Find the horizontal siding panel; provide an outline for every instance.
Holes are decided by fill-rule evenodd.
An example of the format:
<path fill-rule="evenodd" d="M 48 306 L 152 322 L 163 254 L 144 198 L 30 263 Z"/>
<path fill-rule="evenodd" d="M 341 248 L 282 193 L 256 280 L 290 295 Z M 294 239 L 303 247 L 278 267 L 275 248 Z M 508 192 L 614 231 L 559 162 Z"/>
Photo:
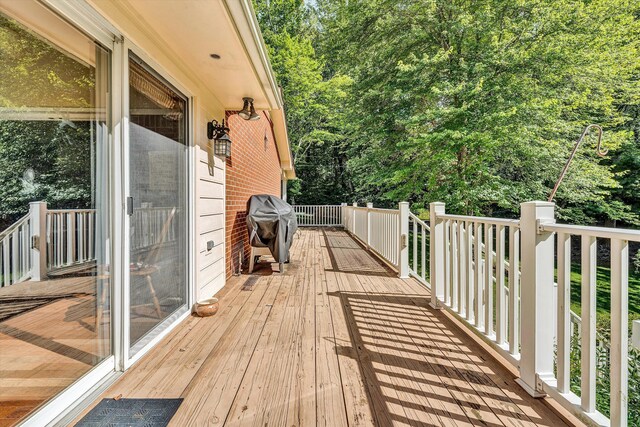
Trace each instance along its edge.
<path fill-rule="evenodd" d="M 221 212 L 220 214 L 201 216 L 198 220 L 198 233 L 200 236 L 213 231 L 224 230 L 224 216 Z"/>
<path fill-rule="evenodd" d="M 214 248 L 218 246 L 222 246 L 224 242 L 224 229 L 220 229 L 212 231 L 203 234 L 199 236 L 198 241 L 199 243 L 197 247 L 198 249 L 198 253 L 208 252 L 206 247 L 207 245 L 207 241 L 213 240 L 214 244 Z"/>
<path fill-rule="evenodd" d="M 223 200 L 224 198 L 224 184 L 220 183 L 201 182 L 199 194 L 199 198 L 213 198 Z"/>
<path fill-rule="evenodd" d="M 199 161 L 204 162 L 208 162 L 209 160 L 209 153 L 200 146 L 199 145 L 198 153 L 198 157 Z M 223 167 L 225 163 L 224 159 L 218 156 L 212 156 L 215 162 L 215 166 L 219 168 Z"/>
<path fill-rule="evenodd" d="M 208 182 L 220 183 L 220 184 L 224 183 L 225 177 L 225 173 L 224 169 L 216 167 L 213 172 L 215 174 L 211 175 L 210 172 L 209 167 L 207 162 L 198 162 L 198 176 L 201 182 L 201 186 Z"/>
<path fill-rule="evenodd" d="M 216 259 L 224 255 L 224 248 L 223 241 L 218 241 L 218 244 L 209 251 L 205 250 L 198 252 L 198 255 L 200 260 L 199 265 L 201 269 L 212 262 Z"/>
<path fill-rule="evenodd" d="M 201 284 L 207 283 L 221 273 L 223 273 L 225 268 L 224 257 L 222 257 L 211 264 L 201 269 L 198 274 L 199 282 Z"/>
<path fill-rule="evenodd" d="M 221 198 L 218 199 L 214 198 L 200 198 L 198 202 L 199 204 L 198 208 L 199 210 L 199 214 L 201 217 L 214 214 L 219 214 L 224 212 L 224 200 Z"/>
<path fill-rule="evenodd" d="M 219 275 L 213 278 L 205 283 L 201 281 L 201 286 L 199 290 L 200 299 L 208 298 L 214 295 L 224 287 L 225 283 L 225 275 L 223 270 Z"/>

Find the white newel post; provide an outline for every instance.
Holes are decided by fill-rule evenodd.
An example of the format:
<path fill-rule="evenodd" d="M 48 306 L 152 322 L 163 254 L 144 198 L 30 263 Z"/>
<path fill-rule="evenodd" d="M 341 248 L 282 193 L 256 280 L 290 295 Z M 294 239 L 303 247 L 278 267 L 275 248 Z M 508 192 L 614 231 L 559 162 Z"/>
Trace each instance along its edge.
<path fill-rule="evenodd" d="M 445 203 L 439 202 L 432 202 L 430 205 L 430 234 L 431 238 L 430 243 L 430 273 L 431 295 L 431 301 L 430 306 L 435 309 L 441 308 L 437 299 L 444 300 L 444 273 L 445 263 L 444 258 L 444 225 L 443 220 L 438 218 L 439 215 L 444 215 L 446 211 Z"/>
<path fill-rule="evenodd" d="M 369 202 L 366 205 L 367 210 L 366 219 L 367 223 L 366 226 L 366 239 L 367 249 L 370 249 L 371 235 L 371 214 L 370 209 L 374 208 L 373 207 L 373 203 Z"/>
<path fill-rule="evenodd" d="M 347 203 L 341 203 L 341 209 L 340 207 L 341 217 L 341 224 L 345 229 L 347 228 L 346 213 L 346 209 Z"/>
<path fill-rule="evenodd" d="M 409 278 L 409 253 L 408 244 L 409 222 L 409 202 L 399 202 L 399 222 L 398 226 L 399 228 L 398 255 L 399 253 L 398 263 L 399 278 Z"/>
<path fill-rule="evenodd" d="M 555 203 L 534 201 L 521 204 L 521 217 L 520 221 L 521 239 L 521 343 L 520 377 L 517 381 L 532 397 L 541 397 L 545 395 L 540 379 L 554 379 L 553 359 L 554 355 L 554 304 L 554 239 L 553 233 L 539 231 L 539 223 L 555 223 Z"/>
<path fill-rule="evenodd" d="M 31 267 L 31 281 L 39 281 L 47 278 L 47 258 L 46 225 L 47 202 L 31 202 L 29 211 L 30 215 L 30 223 Z"/>

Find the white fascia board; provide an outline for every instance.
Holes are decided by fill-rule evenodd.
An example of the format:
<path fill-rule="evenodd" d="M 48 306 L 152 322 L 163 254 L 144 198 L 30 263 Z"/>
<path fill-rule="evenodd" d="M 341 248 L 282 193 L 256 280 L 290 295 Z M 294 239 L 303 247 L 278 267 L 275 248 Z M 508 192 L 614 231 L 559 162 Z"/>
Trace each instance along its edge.
<path fill-rule="evenodd" d="M 283 103 L 282 97 L 269 59 L 267 49 L 263 39 L 255 13 L 250 0 L 224 0 L 224 4 L 243 45 L 252 63 L 257 76 L 259 79 L 270 105 L 270 110 L 278 110 L 282 109 Z"/>

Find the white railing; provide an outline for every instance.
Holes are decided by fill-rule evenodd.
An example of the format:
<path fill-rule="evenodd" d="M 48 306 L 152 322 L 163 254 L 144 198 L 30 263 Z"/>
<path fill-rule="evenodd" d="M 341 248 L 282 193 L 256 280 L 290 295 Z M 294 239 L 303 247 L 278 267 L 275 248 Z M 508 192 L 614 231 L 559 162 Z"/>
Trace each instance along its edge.
<path fill-rule="evenodd" d="M 299 226 L 312 226 L 316 227 L 327 226 L 343 226 L 343 220 L 342 205 L 294 205 L 293 208 L 296 215 Z"/>
<path fill-rule="evenodd" d="M 399 238 L 400 234 L 399 223 L 399 210 L 381 209 L 368 208 L 368 225 L 367 229 L 368 243 L 369 248 L 373 250 L 380 255 L 395 267 L 399 267 Z"/>
<path fill-rule="evenodd" d="M 555 224 L 555 205 L 545 202 L 524 202 L 520 219 L 506 219 L 445 214 L 445 204 L 431 203 L 428 223 L 409 211 L 407 203 L 402 202 L 397 209 L 378 209 L 367 203 L 367 207 L 342 206 L 342 224 L 347 231 L 398 271 L 400 277 L 412 276 L 431 288 L 432 306 L 449 310 L 513 364 L 520 372 L 519 384 L 533 396 L 550 395 L 580 418 L 596 425 L 627 426 L 629 344 L 628 317 L 628 286 L 629 242 L 640 242 L 640 231 Z M 596 334 L 596 239 L 608 240 L 611 247 L 611 341 Z M 581 238 L 582 299 L 580 316 L 570 311 L 571 235 Z M 610 420 L 596 409 L 596 368 L 610 370 Z M 577 336 L 580 342 L 581 365 L 580 398 L 570 390 L 570 366 L 571 338 Z M 596 359 L 596 348 L 606 350 L 606 361 Z"/>
<path fill-rule="evenodd" d="M 610 393 L 610 415 L 611 425 L 627 425 L 629 334 L 628 295 L 629 242 L 640 242 L 640 231 L 558 224 L 548 219 L 539 223 L 540 236 L 556 235 L 557 243 L 557 276 L 558 280 L 557 321 L 558 352 L 557 359 L 557 378 L 544 382 L 548 387 L 568 396 L 567 399 L 587 413 L 600 414 L 596 410 L 596 378 L 598 337 L 596 331 L 597 239 L 609 241 L 610 250 L 611 292 L 611 332 L 609 345 Z M 570 392 L 570 344 L 572 317 L 570 310 L 571 238 L 580 236 L 581 244 L 581 304 L 580 325 L 581 369 L 581 393 L 579 398 Z"/>
<path fill-rule="evenodd" d="M 39 281 L 45 279 L 48 273 L 60 272 L 70 267 L 79 266 L 96 261 L 96 211 L 92 209 L 64 209 L 48 210 L 46 202 L 31 202 L 29 213 L 5 230 L 0 235 L 0 286 L 3 287 L 26 280 Z M 177 232 L 177 222 L 173 220 L 175 208 L 143 208 L 135 210 L 131 223 L 134 230 L 131 243 L 132 250 L 139 250 L 157 244 L 161 238 L 163 243 L 170 243 L 176 240 Z"/>
<path fill-rule="evenodd" d="M 433 304 L 443 306 L 455 313 L 520 369 L 519 383 L 533 396 L 549 394 L 574 413 L 596 425 L 627 426 L 629 340 L 628 329 L 628 287 L 629 241 L 640 242 L 640 231 L 555 224 L 554 204 L 545 202 L 523 203 L 521 220 L 514 220 L 446 215 L 443 204 L 431 204 L 431 228 L 432 262 L 431 279 Z M 596 239 L 608 239 L 611 249 L 611 339 L 608 343 L 596 334 Z M 581 316 L 570 311 L 571 236 L 579 236 L 582 244 L 581 257 Z M 606 351 L 610 380 L 610 420 L 596 409 L 596 370 L 607 367 L 596 358 L 598 346 Z M 570 364 L 571 338 L 576 334 L 580 339 L 580 398 L 570 390 Z M 557 287 L 555 282 L 557 264 Z"/>
<path fill-rule="evenodd" d="M 46 210 L 47 261 L 48 272 L 93 261 L 95 260 L 95 219 L 96 211 L 92 209 L 63 209 L 59 210 Z"/>
<path fill-rule="evenodd" d="M 147 248 L 158 243 L 160 239 L 163 239 L 162 243 L 168 243 L 175 242 L 177 237 L 177 230 L 178 222 L 173 220 L 173 216 L 175 213 L 175 208 L 159 207 L 157 208 L 143 208 L 135 209 L 131 221 L 132 226 L 134 230 L 131 241 L 131 250 L 137 250 Z M 165 226 L 167 226 L 166 235 L 160 236 Z"/>
<path fill-rule="evenodd" d="M 442 264 L 442 292 L 433 294 L 438 300 L 460 316 L 496 345 L 507 359 L 517 366 L 519 359 L 520 341 L 519 276 L 520 237 L 519 220 L 514 220 L 441 214 L 436 217 L 437 227 L 441 227 L 441 244 L 433 243 L 438 251 L 434 255 L 436 262 Z"/>
<path fill-rule="evenodd" d="M 28 279 L 30 274 L 30 236 L 29 232 L 30 222 L 30 215 L 27 214 L 1 233 L 0 234 L 0 251 L 1 257 L 0 270 L 1 274 L 0 287 L 8 286 Z"/>
<path fill-rule="evenodd" d="M 353 206 L 343 206 L 344 217 L 343 221 L 345 229 L 364 244 L 368 248 L 379 256 L 395 269 L 399 270 L 401 264 L 400 259 L 403 248 L 401 249 L 400 210 L 374 208 L 371 204 L 367 204 L 367 207 L 358 207 L 354 202 Z M 406 253 L 406 242 L 403 247 Z"/>

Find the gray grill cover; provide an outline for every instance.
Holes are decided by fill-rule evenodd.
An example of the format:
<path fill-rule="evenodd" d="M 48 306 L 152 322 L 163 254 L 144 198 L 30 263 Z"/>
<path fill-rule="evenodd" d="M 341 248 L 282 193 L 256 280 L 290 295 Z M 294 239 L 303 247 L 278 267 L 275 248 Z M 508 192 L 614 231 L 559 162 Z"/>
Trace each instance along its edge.
<path fill-rule="evenodd" d="M 289 261 L 289 249 L 298 226 L 296 216 L 292 206 L 275 196 L 267 195 L 252 195 L 248 202 L 247 225 L 250 244 L 255 247 L 268 247 L 276 262 L 283 263 Z"/>

